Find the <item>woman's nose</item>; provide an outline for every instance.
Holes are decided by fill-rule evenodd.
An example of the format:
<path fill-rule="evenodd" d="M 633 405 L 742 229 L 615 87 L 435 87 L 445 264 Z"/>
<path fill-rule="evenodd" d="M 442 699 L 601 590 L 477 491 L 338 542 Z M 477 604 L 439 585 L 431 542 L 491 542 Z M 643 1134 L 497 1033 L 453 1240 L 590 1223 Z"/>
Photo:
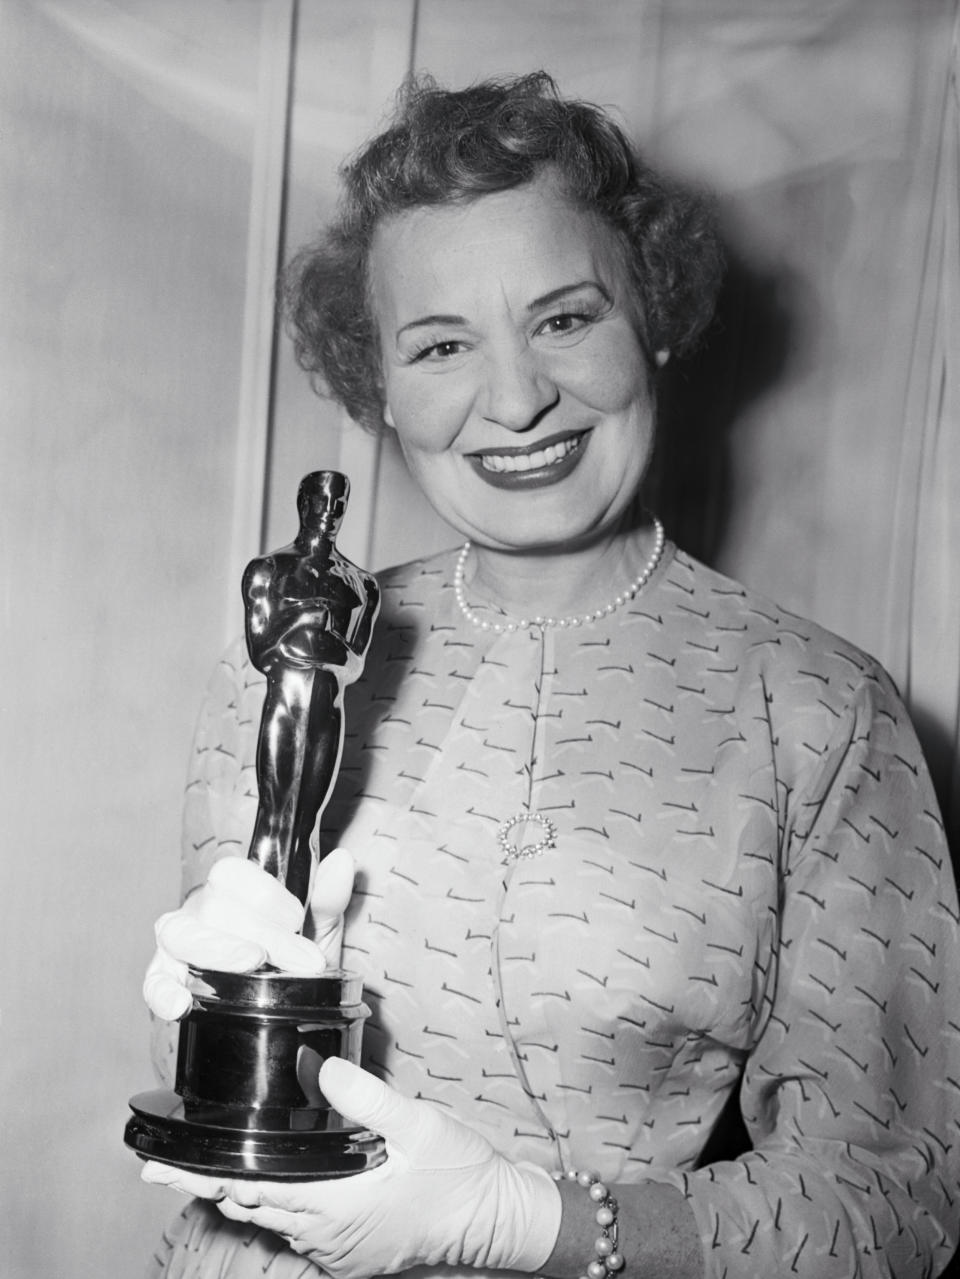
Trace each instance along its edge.
<path fill-rule="evenodd" d="M 524 431 L 535 425 L 558 400 L 559 392 L 555 382 L 538 362 L 537 357 L 527 346 L 518 344 L 488 357 L 485 369 L 485 383 L 482 393 L 482 416 L 513 431 Z"/>

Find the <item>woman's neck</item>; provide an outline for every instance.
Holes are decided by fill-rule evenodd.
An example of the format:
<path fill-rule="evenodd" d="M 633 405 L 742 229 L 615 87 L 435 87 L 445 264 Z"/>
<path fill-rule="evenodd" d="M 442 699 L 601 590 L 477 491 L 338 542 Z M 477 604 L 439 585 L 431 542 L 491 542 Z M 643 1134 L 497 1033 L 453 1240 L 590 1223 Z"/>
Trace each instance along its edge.
<path fill-rule="evenodd" d="M 494 604 L 512 617 L 569 617 L 590 613 L 609 604 L 641 574 L 654 553 L 658 539 L 653 519 L 645 518 L 638 524 L 615 530 L 605 537 L 579 547 L 547 552 L 509 552 L 473 545 L 465 567 L 464 578 L 466 599 L 472 604 Z"/>

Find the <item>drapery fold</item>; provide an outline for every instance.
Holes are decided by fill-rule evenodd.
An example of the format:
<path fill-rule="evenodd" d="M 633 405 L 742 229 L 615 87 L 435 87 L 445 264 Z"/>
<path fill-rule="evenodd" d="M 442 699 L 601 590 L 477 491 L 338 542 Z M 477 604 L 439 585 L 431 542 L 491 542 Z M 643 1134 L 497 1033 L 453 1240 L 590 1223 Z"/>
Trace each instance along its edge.
<path fill-rule="evenodd" d="M 935 125 L 940 136 L 929 181 L 929 214 L 922 273 L 917 282 L 917 303 L 908 374 L 903 397 L 903 427 L 894 515 L 895 534 L 887 584 L 884 648 L 921 731 L 947 822 L 955 836 L 960 828 L 960 510 L 955 496 L 960 478 L 960 388 L 956 363 L 960 350 L 960 111 L 958 101 L 958 63 L 960 22 L 955 22 Z"/>

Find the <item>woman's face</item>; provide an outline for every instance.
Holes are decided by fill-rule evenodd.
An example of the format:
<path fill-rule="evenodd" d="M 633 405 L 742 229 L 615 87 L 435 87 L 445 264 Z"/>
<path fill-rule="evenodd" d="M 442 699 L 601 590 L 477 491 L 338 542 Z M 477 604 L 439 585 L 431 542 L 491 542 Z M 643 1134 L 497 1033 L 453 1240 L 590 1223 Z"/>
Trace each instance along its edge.
<path fill-rule="evenodd" d="M 648 462 L 653 442 L 654 408 L 648 365 L 635 324 L 616 234 L 597 217 L 569 202 L 548 173 L 528 185 L 461 205 L 418 208 L 386 220 L 377 230 L 370 255 L 370 289 L 381 345 L 386 423 L 395 430 L 412 474 L 442 517 L 477 544 L 502 549 L 539 551 L 581 545 L 616 526 L 635 493 Z"/>

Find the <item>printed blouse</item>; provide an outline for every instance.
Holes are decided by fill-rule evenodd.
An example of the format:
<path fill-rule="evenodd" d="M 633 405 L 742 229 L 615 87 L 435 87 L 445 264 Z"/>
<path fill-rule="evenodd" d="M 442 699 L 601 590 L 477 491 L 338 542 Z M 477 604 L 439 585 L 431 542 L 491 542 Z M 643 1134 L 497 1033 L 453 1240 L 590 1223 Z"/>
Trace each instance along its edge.
<path fill-rule="evenodd" d="M 941 821 L 916 736 L 887 674 L 864 653 L 669 547 L 654 577 L 634 600 L 595 624 L 496 633 L 465 621 L 453 596 L 453 553 L 417 562 L 382 574 L 383 605 L 363 677 L 346 692 L 346 738 L 339 778 L 318 834 L 322 848 L 349 847 L 360 868 L 345 931 L 343 966 L 361 972 L 372 1014 L 365 1028 L 365 1064 L 402 1092 L 430 1100 L 482 1132 L 505 1154 L 550 1168 L 591 1168 L 613 1183 L 652 1179 L 680 1186 L 696 1214 L 710 1277 L 925 1275 L 944 1265 L 956 1243 L 960 1124 L 960 1011 L 957 901 Z M 200 884 L 219 855 L 245 854 L 256 806 L 255 749 L 264 683 L 237 646 L 218 666 L 200 722 L 186 802 L 184 889 Z M 726 1104 L 737 1092 L 750 1148 L 702 1158 Z"/>

